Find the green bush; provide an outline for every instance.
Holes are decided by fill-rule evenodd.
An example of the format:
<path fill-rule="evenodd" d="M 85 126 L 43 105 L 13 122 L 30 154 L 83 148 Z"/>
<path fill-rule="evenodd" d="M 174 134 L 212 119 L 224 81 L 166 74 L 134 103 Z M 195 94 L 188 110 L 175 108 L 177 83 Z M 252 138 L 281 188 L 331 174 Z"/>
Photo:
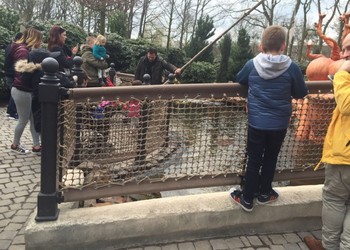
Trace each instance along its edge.
<path fill-rule="evenodd" d="M 0 45 L 2 49 L 0 51 L 0 70 L 0 99 L 7 99 L 9 96 L 9 91 L 6 83 L 5 80 L 4 63 L 5 59 L 5 50 L 4 50 L 6 47 L 11 41 L 13 36 L 11 32 L 5 28 L 1 26 L 0 27 Z"/>
<path fill-rule="evenodd" d="M 0 26 L 6 28 L 11 34 L 15 34 L 20 31 L 18 30 L 20 29 L 19 20 L 20 20 L 19 15 L 16 11 L 9 9 L 1 7 L 0 8 Z"/>
<path fill-rule="evenodd" d="M 127 17 L 126 13 L 122 12 L 123 11 L 116 10 L 115 13 L 111 14 L 108 18 L 108 21 L 111 34 L 112 33 L 116 33 L 121 36 L 124 37 L 128 36 L 127 35 L 127 21 L 128 17 Z"/>
<path fill-rule="evenodd" d="M 0 54 L 0 99 L 7 99 L 9 96 L 9 91 L 8 89 L 5 81 L 4 66 L 5 55 L 4 50 L 8 44 L 9 44 L 16 33 L 19 32 L 19 15 L 15 11 L 5 8 L 0 7 L 0 49 L 1 47 Z"/>
<path fill-rule="evenodd" d="M 0 74 L 3 74 L 4 70 L 5 51 L 4 53 L 4 51 L 7 46 L 11 41 L 13 36 L 14 36 L 9 30 L 4 27 L 0 26 L 0 47 L 2 48 L 0 51 L 0 66 L 1 72 Z"/>
<path fill-rule="evenodd" d="M 126 39 L 119 35 L 115 33 L 110 33 L 106 35 L 107 40 L 106 47 L 107 51 L 110 56 L 108 60 L 107 59 L 108 63 L 114 63 L 117 71 L 134 74 L 137 64 L 140 58 L 145 55 L 147 50 L 151 45 L 147 42 L 141 39 Z"/>
<path fill-rule="evenodd" d="M 182 75 L 181 83 L 208 83 L 213 82 L 215 81 L 218 65 L 206 62 L 194 62 L 186 69 Z"/>
<path fill-rule="evenodd" d="M 171 48 L 166 51 L 166 55 L 164 58 L 170 63 L 180 68 L 185 64 L 185 54 L 181 49 L 177 48 Z"/>

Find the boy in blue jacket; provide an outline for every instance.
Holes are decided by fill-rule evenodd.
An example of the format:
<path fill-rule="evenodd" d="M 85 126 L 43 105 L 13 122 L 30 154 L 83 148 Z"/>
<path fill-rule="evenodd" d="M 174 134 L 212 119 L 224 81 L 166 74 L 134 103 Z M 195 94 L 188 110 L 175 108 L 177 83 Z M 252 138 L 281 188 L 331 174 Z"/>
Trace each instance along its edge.
<path fill-rule="evenodd" d="M 245 211 L 250 212 L 253 210 L 253 199 L 257 193 L 257 204 L 264 204 L 275 201 L 278 197 L 278 193 L 272 189 L 272 183 L 276 167 L 277 159 L 289 125 L 292 111 L 292 106 L 291 102 L 292 98 L 300 99 L 307 95 L 307 89 L 302 72 L 298 66 L 287 56 L 282 54 L 286 46 L 286 33 L 282 26 L 273 25 L 264 30 L 259 47 L 261 53 L 254 58 L 248 61 L 237 75 L 236 79 L 240 84 L 248 86 L 248 129 L 247 146 L 248 158 L 245 176 L 245 182 L 243 190 L 235 190 L 229 194 L 234 202 L 240 205 Z"/>

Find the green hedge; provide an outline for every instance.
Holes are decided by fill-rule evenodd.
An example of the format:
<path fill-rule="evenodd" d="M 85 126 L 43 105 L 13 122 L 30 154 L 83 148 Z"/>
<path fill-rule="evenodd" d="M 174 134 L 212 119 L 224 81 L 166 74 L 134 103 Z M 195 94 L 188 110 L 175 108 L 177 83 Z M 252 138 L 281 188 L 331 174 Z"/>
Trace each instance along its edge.
<path fill-rule="evenodd" d="M 185 70 L 182 76 L 181 82 L 184 83 L 206 83 L 215 82 L 218 65 L 206 62 L 194 62 Z"/>

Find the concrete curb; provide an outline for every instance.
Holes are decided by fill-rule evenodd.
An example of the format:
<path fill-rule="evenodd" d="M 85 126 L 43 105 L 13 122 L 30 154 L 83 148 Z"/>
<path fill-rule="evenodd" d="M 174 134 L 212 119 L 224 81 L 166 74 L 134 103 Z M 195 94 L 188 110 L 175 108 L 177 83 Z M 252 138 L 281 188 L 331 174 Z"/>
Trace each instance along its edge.
<path fill-rule="evenodd" d="M 235 236 L 244 234 L 271 233 L 317 230 L 321 229 L 321 195 L 323 185 L 303 186 L 277 188 L 281 197 L 274 203 L 262 206 L 256 205 L 252 213 L 246 213 L 241 208 L 230 201 L 228 192 L 213 193 L 155 199 L 93 208 L 67 209 L 61 208 L 58 221 L 36 223 L 33 214 L 29 220 L 25 232 L 26 249 L 68 249 L 99 249 L 110 246 L 117 248 L 123 248 L 182 241 L 227 236 Z"/>

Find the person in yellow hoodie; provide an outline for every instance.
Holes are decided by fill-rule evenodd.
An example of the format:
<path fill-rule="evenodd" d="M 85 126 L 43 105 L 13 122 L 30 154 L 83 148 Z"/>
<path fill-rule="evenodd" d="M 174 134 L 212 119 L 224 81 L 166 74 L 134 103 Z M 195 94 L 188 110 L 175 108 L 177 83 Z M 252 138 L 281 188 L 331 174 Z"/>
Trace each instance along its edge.
<path fill-rule="evenodd" d="M 333 84 L 336 106 L 333 112 L 332 119 L 325 138 L 321 162 L 325 164 L 325 179 L 322 196 L 323 203 L 322 212 L 322 242 L 310 236 L 305 237 L 304 241 L 311 250 L 341 250 L 350 249 L 350 34 L 345 37 L 342 46 L 342 57 L 346 60 L 334 76 Z"/>

